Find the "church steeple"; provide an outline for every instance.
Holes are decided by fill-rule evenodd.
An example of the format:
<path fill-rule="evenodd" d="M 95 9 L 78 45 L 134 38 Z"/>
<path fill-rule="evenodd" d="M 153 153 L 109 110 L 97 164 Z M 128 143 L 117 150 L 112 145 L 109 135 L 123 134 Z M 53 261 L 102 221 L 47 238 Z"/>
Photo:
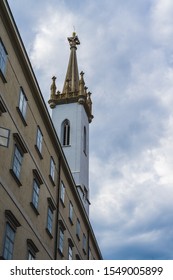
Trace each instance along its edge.
<path fill-rule="evenodd" d="M 53 77 L 52 80 L 50 99 L 48 102 L 50 106 L 52 109 L 56 107 L 56 105 L 61 104 L 78 102 L 84 106 L 89 122 L 91 122 L 93 118 L 92 112 L 92 108 L 91 93 L 87 91 L 87 87 L 85 86 L 84 77 L 84 72 L 80 72 L 80 79 L 79 77 L 78 68 L 77 57 L 76 53 L 77 47 L 80 43 L 78 37 L 75 32 L 73 32 L 72 37 L 68 37 L 69 44 L 70 46 L 70 56 L 66 75 L 63 88 L 62 93 L 60 91 L 56 92 L 56 77 Z"/>
<path fill-rule="evenodd" d="M 77 35 L 74 33 L 68 39 L 70 47 L 70 56 L 62 92 L 57 91 L 56 83 L 56 79 L 55 75 L 52 79 L 51 89 L 49 104 L 52 109 L 52 119 L 56 130 L 62 145 L 62 147 L 68 162 L 80 196 L 87 213 L 89 214 L 89 204 L 90 206 L 89 197 L 89 124 L 93 120 L 91 94 L 85 84 L 83 70 L 79 76 L 76 50 L 80 42 Z"/>

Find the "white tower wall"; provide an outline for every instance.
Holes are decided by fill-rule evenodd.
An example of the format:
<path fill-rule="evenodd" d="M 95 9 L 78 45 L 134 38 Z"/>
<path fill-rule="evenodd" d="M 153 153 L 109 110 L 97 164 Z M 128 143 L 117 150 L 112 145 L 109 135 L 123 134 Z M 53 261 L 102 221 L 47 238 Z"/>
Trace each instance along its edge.
<path fill-rule="evenodd" d="M 52 119 L 56 130 L 60 140 L 62 144 L 62 124 L 64 120 L 68 119 L 70 123 L 70 146 L 62 146 L 66 157 L 70 167 L 74 179 L 77 186 L 80 186 L 79 190 L 81 197 L 85 202 L 84 206 L 85 206 L 88 213 L 89 208 L 89 204 L 85 197 L 84 191 L 87 190 L 87 199 L 89 199 L 89 124 L 87 115 L 85 111 L 84 106 L 78 103 L 70 103 L 66 104 L 62 104 L 57 106 L 53 109 L 52 115 Z M 86 130 L 86 152 L 84 152 L 84 126 Z"/>

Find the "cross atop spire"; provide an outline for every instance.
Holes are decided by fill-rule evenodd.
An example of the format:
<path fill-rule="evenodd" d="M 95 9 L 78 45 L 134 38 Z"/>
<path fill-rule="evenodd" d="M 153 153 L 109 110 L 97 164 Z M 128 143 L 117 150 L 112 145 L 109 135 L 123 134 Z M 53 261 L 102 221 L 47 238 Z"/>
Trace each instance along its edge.
<path fill-rule="evenodd" d="M 75 48 L 77 49 L 76 45 L 79 45 L 80 43 L 79 38 L 78 40 L 78 35 L 77 37 L 75 32 L 73 32 L 72 37 L 69 37 L 67 38 L 69 42 L 70 46 L 70 48 L 76 47 Z"/>

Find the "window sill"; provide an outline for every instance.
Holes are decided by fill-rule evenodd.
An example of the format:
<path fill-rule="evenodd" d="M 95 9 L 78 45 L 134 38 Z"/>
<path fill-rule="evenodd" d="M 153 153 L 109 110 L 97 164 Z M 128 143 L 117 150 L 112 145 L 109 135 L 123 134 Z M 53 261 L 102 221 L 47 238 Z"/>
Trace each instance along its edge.
<path fill-rule="evenodd" d="M 26 126 L 27 126 L 26 120 L 25 119 L 22 113 L 19 108 L 20 107 L 16 107 L 18 113 L 25 127 Z"/>
<path fill-rule="evenodd" d="M 3 82 L 3 83 L 7 83 L 7 81 L 2 71 L 1 70 L 0 68 L 0 76 Z"/>
<path fill-rule="evenodd" d="M 63 148 L 67 148 L 72 146 L 71 145 L 62 145 Z"/>
<path fill-rule="evenodd" d="M 58 251 L 61 257 L 63 258 L 64 256 L 63 252 L 58 248 Z"/>
<path fill-rule="evenodd" d="M 70 224 L 73 225 L 73 222 L 71 218 L 69 217 Z"/>
<path fill-rule="evenodd" d="M 41 160 L 42 158 L 43 160 L 43 157 L 40 151 L 37 146 L 36 144 L 35 147 L 35 148 Z"/>
<path fill-rule="evenodd" d="M 23 185 L 22 184 L 14 172 L 13 169 L 10 169 L 10 172 L 14 179 L 18 185 L 19 187 Z"/>
<path fill-rule="evenodd" d="M 51 175 L 49 173 L 49 178 L 53 186 L 55 186 L 55 183 Z"/>
<path fill-rule="evenodd" d="M 80 237 L 77 233 L 76 236 L 78 240 L 79 241 L 80 241 Z"/>
<path fill-rule="evenodd" d="M 87 254 L 85 249 L 83 247 L 83 252 L 85 256 Z"/>
<path fill-rule="evenodd" d="M 33 210 L 38 217 L 39 213 L 37 209 L 34 205 L 33 202 L 30 202 L 30 204 Z"/>
<path fill-rule="evenodd" d="M 51 233 L 47 227 L 46 230 L 46 231 L 50 238 L 53 239 L 53 237 Z"/>
<path fill-rule="evenodd" d="M 65 205 L 62 199 L 60 197 L 60 201 L 63 207 L 64 209 L 65 207 Z"/>

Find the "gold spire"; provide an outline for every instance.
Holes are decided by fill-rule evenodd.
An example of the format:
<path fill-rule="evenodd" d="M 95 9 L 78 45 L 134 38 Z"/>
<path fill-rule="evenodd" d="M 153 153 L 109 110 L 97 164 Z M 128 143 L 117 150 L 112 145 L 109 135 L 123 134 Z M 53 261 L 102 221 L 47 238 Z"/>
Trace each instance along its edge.
<path fill-rule="evenodd" d="M 84 74 L 83 70 L 80 74 L 80 80 L 79 78 L 78 69 L 77 58 L 76 53 L 77 47 L 80 43 L 78 37 L 75 32 L 73 32 L 72 37 L 67 38 L 69 42 L 70 48 L 70 56 L 67 71 L 63 88 L 62 93 L 58 91 L 56 94 L 56 85 L 55 83 L 56 77 L 53 77 L 52 80 L 50 99 L 48 102 L 49 103 L 51 108 L 53 109 L 56 105 L 60 104 L 71 103 L 77 102 L 84 106 L 86 112 L 88 117 L 89 122 L 91 122 L 93 117 L 92 112 L 92 102 L 90 97 L 90 93 L 87 93 L 87 87 L 85 86 L 84 77 L 83 78 Z"/>
<path fill-rule="evenodd" d="M 76 52 L 77 48 L 76 46 L 80 44 L 80 42 L 75 32 L 73 32 L 72 37 L 68 37 L 68 39 L 70 47 L 71 52 L 70 55 L 67 71 L 65 80 L 62 93 L 65 93 L 66 89 L 66 85 L 67 79 L 69 82 L 69 92 L 71 92 L 77 94 L 79 90 L 79 79 L 78 68 Z"/>

